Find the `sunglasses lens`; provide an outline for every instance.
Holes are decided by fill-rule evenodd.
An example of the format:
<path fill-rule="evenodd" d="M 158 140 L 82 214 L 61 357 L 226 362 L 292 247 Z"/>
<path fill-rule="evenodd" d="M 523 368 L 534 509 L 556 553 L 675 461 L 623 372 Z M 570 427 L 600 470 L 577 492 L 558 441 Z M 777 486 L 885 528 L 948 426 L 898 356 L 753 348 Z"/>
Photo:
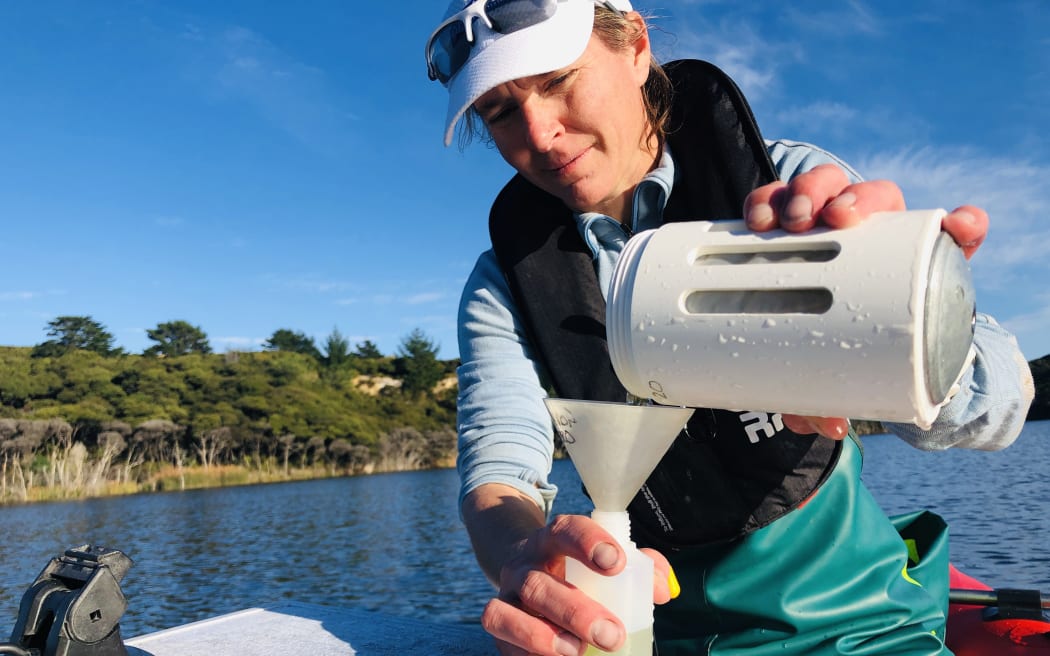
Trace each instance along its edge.
<path fill-rule="evenodd" d="M 472 44 L 467 38 L 464 20 L 480 21 L 479 15 L 469 15 L 463 20 L 453 20 L 439 30 L 432 38 L 429 48 L 428 57 L 432 72 L 437 80 L 445 84 L 460 70 L 469 57 Z M 492 25 L 494 31 L 504 35 L 539 24 L 553 16 L 557 8 L 557 0 L 488 0 L 484 6 L 484 13 Z"/>
<path fill-rule="evenodd" d="M 464 64 L 469 57 L 471 45 L 467 39 L 464 24 L 460 21 L 456 21 L 447 25 L 433 38 L 430 48 L 429 58 L 435 74 L 442 84 L 446 83 Z"/>
<path fill-rule="evenodd" d="M 494 30 L 503 34 L 507 34 L 536 25 L 545 21 L 555 14 L 557 4 L 555 0 L 490 0 L 485 7 L 486 13 L 492 23 Z"/>

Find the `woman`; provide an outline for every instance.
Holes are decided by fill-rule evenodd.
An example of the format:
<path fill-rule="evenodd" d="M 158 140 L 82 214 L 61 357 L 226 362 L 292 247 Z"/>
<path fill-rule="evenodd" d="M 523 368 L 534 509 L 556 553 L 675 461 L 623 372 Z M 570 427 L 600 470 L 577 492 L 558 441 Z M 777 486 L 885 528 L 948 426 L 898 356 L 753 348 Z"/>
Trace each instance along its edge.
<path fill-rule="evenodd" d="M 905 209 L 900 188 L 886 181 L 865 182 L 837 158 L 808 144 L 763 140 L 735 86 L 716 69 L 701 62 L 679 62 L 662 69 L 652 58 L 645 20 L 624 0 L 454 0 L 427 45 L 428 71 L 450 90 L 445 145 L 466 113 L 466 135 L 483 129 L 517 173 L 494 202 L 490 221 L 493 249 L 482 254 L 464 290 L 460 312 L 460 435 L 461 511 L 480 565 L 499 590 L 481 618 L 503 654 L 581 654 L 590 645 L 613 651 L 625 642 L 624 627 L 615 616 L 563 580 L 565 556 L 612 575 L 623 568 L 626 556 L 607 533 L 584 516 L 548 517 L 556 490 L 547 481 L 553 447 L 551 422 L 542 402 L 548 386 L 563 397 L 624 401 L 624 392 L 612 372 L 604 342 L 604 295 L 620 249 L 631 234 L 669 221 L 743 216 L 752 230 L 806 231 L 818 224 L 839 228 L 856 224 L 875 211 Z M 656 637 L 661 655 L 696 653 L 737 654 L 943 654 L 943 602 L 906 577 L 904 544 L 859 481 L 859 455 L 843 418 L 783 416 L 784 430 L 757 446 L 742 446 L 740 412 L 699 410 L 630 508 L 636 542 L 648 545 L 658 571 L 653 594 L 657 609 Z M 921 448 L 969 447 L 1001 448 L 1017 437 L 1030 399 L 1031 378 L 1012 338 L 987 317 L 980 317 L 976 335 L 977 356 L 930 432 L 898 425 L 893 430 Z M 945 216 L 943 227 L 971 256 L 987 234 L 987 214 L 966 205 Z"/>

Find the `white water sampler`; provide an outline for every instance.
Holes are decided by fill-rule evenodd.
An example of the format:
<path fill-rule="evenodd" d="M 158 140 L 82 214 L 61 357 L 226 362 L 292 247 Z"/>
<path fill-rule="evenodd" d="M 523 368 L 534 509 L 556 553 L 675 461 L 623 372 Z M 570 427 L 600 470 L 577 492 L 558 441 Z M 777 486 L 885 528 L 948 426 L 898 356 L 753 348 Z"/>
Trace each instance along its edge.
<path fill-rule="evenodd" d="M 608 344 L 615 373 L 631 394 L 663 404 L 907 422 L 928 428 L 971 357 L 976 298 L 968 264 L 950 236 L 940 230 L 943 209 L 875 214 L 858 226 L 840 230 L 818 229 L 806 233 L 750 232 L 741 221 L 671 223 L 636 235 L 627 243 L 614 272 L 607 305 Z"/>

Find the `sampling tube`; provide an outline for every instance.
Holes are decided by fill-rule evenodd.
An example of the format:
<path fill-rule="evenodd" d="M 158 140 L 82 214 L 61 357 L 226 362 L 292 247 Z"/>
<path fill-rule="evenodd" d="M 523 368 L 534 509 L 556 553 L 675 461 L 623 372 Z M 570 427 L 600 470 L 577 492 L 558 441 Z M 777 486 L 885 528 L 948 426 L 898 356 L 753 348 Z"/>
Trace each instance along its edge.
<path fill-rule="evenodd" d="M 639 550 L 630 538 L 630 520 L 627 511 L 604 511 L 594 510 L 590 516 L 614 537 L 626 553 L 627 563 L 624 569 L 616 576 L 608 576 L 595 572 L 582 563 L 570 558 L 566 560 L 566 579 L 589 596 L 603 605 L 620 618 L 626 628 L 627 640 L 622 648 L 614 652 L 604 652 L 592 646 L 585 652 L 585 656 L 596 656 L 610 653 L 620 656 L 651 656 L 653 639 L 653 596 L 654 562 Z"/>
<path fill-rule="evenodd" d="M 634 236 L 626 245 L 613 274 L 607 310 L 610 358 L 618 378 L 630 393 L 662 404 L 844 417 L 931 425 L 971 359 L 976 299 L 968 265 L 962 252 L 941 229 L 943 209 L 876 214 L 858 226 L 840 230 L 818 229 L 805 233 L 752 233 L 742 221 L 672 223 Z"/>

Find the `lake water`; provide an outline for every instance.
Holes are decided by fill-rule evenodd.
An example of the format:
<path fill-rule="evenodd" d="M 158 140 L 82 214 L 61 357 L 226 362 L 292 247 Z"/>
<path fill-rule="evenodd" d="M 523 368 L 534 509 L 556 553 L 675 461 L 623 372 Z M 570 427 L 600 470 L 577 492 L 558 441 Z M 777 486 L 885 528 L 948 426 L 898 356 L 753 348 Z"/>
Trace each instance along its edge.
<path fill-rule="evenodd" d="M 239 609 L 287 599 L 373 610 L 441 622 L 474 623 L 492 592 L 476 565 L 455 507 L 458 481 L 452 469 L 259 486 L 157 494 L 0 508 L 3 542 L 0 548 L 0 642 L 13 627 L 21 596 L 49 560 L 70 546 L 87 543 L 120 549 L 136 561 L 122 585 L 130 606 L 121 623 L 124 636 L 129 637 Z M 926 507 L 943 515 L 952 527 L 952 560 L 963 569 L 994 586 L 1050 589 L 1050 521 L 1045 505 L 1050 498 L 1050 422 L 1030 422 L 1015 445 L 999 453 L 955 451 L 933 454 L 918 452 L 892 437 L 874 436 L 865 439 L 865 481 L 889 513 Z M 590 509 L 569 461 L 559 461 L 552 476 L 561 490 L 557 512 L 586 512 Z"/>

